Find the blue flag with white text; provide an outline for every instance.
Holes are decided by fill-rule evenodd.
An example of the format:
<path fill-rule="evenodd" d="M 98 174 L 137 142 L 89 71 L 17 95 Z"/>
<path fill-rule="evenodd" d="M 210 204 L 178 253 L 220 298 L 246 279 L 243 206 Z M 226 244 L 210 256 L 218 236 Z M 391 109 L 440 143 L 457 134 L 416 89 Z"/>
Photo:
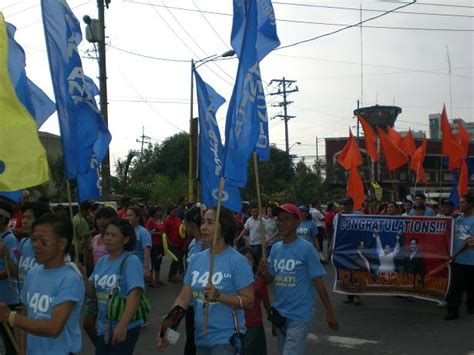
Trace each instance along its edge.
<path fill-rule="evenodd" d="M 16 92 L 18 98 L 23 105 L 29 112 L 36 122 L 39 128 L 55 111 L 56 109 L 54 102 L 36 85 L 27 77 L 25 69 L 26 64 L 25 53 L 22 47 L 15 41 L 14 36 L 17 29 L 11 24 L 7 23 L 8 41 L 8 65 L 9 75 Z"/>
<path fill-rule="evenodd" d="M 198 73 L 194 70 L 198 102 L 200 135 L 199 133 L 199 163 L 201 194 L 201 201 L 208 207 L 217 205 L 219 180 L 222 175 L 222 154 L 223 148 L 220 134 L 216 119 L 216 113 L 218 109 L 225 101 L 214 89 L 204 82 Z M 224 185 L 221 201 L 223 206 L 233 211 L 240 211 L 241 207 L 241 202 L 239 189 L 233 186 L 228 185 Z"/>
<path fill-rule="evenodd" d="M 97 170 L 98 165 L 106 154 L 111 138 L 96 104 L 92 91 L 84 76 L 78 46 L 82 39 L 80 25 L 65 0 L 41 0 L 42 15 L 50 68 L 58 113 L 65 167 L 65 174 L 67 179 L 72 180 L 83 174 L 88 174 L 93 170 Z"/>
<path fill-rule="evenodd" d="M 235 85 L 228 109 L 226 122 L 224 160 L 224 168 L 223 175 L 229 183 L 237 187 L 244 187 L 247 182 L 247 163 L 250 156 L 257 148 L 257 142 L 265 147 L 265 138 L 268 151 L 268 121 L 261 77 L 259 63 L 268 53 L 280 44 L 276 30 L 276 22 L 272 5 L 270 0 L 234 0 L 234 15 L 231 39 L 231 43 L 239 58 L 239 63 Z M 268 159 L 268 155 L 262 148 L 261 159 Z M 258 137 L 263 138 L 260 143 Z M 267 127 L 265 133 L 265 123 Z"/>

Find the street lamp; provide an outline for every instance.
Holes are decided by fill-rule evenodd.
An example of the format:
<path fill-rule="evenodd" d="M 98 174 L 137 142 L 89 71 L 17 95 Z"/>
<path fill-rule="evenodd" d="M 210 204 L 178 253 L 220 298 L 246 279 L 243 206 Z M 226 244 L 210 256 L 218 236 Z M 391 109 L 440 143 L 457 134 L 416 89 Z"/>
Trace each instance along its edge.
<path fill-rule="evenodd" d="M 233 50 L 229 50 L 219 55 L 215 54 L 195 61 L 196 60 L 191 59 L 191 81 L 190 104 L 190 110 L 189 149 L 188 172 L 188 202 L 196 202 L 197 192 L 195 184 L 195 175 L 196 169 L 194 168 L 194 164 L 197 163 L 197 154 L 195 160 L 193 155 L 196 150 L 197 149 L 193 149 L 193 145 L 197 147 L 197 129 L 193 129 L 193 125 L 194 115 L 193 111 L 194 97 L 194 70 L 203 65 L 209 62 L 222 58 L 228 57 L 232 57 L 237 53 Z"/>
<path fill-rule="evenodd" d="M 289 147 L 288 151 L 289 151 L 296 145 L 301 145 L 301 142 L 295 142 L 294 144 Z"/>

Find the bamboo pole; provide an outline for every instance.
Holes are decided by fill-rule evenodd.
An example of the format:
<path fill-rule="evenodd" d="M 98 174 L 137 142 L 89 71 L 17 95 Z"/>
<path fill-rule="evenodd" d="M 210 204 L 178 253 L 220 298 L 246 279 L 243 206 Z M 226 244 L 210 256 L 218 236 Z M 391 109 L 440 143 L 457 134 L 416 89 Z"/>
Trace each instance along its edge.
<path fill-rule="evenodd" d="M 222 200 L 222 193 L 224 186 L 225 181 L 223 177 L 221 177 L 219 182 L 218 195 L 216 215 L 214 232 L 211 247 L 210 264 L 209 269 L 208 286 L 213 286 L 212 279 L 214 268 L 215 255 L 215 251 L 217 240 L 218 233 L 220 233 L 220 215 Z M 207 326 L 209 313 L 209 304 L 204 302 L 204 316 L 202 328 L 203 334 L 206 334 L 207 330 Z"/>
<path fill-rule="evenodd" d="M 20 355 L 20 351 L 19 346 L 16 340 L 10 327 L 7 323 L 3 322 L 2 323 L 2 324 L 14 348 L 16 353 Z"/>
<path fill-rule="evenodd" d="M 261 242 L 262 256 L 262 260 L 266 261 L 267 259 L 265 241 L 266 243 L 265 236 L 264 226 L 263 219 L 263 210 L 261 198 L 260 184 L 259 181 L 258 164 L 258 160 L 256 152 L 254 152 L 253 155 L 254 167 L 256 184 L 257 202 L 258 200 L 259 217 L 260 223 L 259 230 Z"/>

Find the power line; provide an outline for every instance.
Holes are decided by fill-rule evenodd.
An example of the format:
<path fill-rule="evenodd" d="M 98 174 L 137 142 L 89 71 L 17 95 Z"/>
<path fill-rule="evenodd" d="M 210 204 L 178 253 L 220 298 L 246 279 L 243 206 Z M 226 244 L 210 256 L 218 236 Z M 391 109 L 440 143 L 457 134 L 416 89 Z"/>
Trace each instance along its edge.
<path fill-rule="evenodd" d="M 336 6 L 324 5 L 301 3 L 290 3 L 286 2 L 274 1 L 273 4 L 290 6 L 301 7 L 317 8 L 334 9 L 343 10 L 360 11 L 360 8 L 352 7 Z M 420 12 L 410 11 L 393 11 L 398 14 L 421 15 L 431 16 L 454 17 L 463 17 L 470 18 L 474 17 L 474 16 L 470 15 L 455 14 L 435 13 Z M 368 8 L 363 8 L 363 12 L 376 12 L 381 13 L 385 10 L 372 9 Z"/>
<path fill-rule="evenodd" d="M 176 22 L 191 40 L 202 52 L 206 57 L 210 55 L 199 45 L 199 44 L 191 35 L 176 17 L 171 10 L 166 5 L 164 0 L 161 0 L 163 4 L 167 10 Z M 235 79 L 230 75 L 216 63 L 212 63 L 212 61 L 211 60 L 211 64 L 215 65 L 219 70 L 232 80 Z"/>
<path fill-rule="evenodd" d="M 413 0 L 413 2 L 406 4 L 385 12 L 381 14 L 356 23 L 342 28 L 337 30 L 333 31 L 317 36 L 307 39 L 295 42 L 294 43 L 277 48 L 274 50 L 279 50 L 288 48 L 296 46 L 302 44 L 314 41 L 328 36 L 333 35 L 348 29 L 356 27 L 368 22 L 382 17 L 402 8 L 412 5 L 417 0 Z"/>
<path fill-rule="evenodd" d="M 391 26 L 384 26 L 368 25 L 363 28 L 376 29 L 403 30 L 418 31 L 435 31 L 458 32 L 473 32 L 474 30 L 470 29 L 437 28 L 427 27 L 413 27 Z M 350 28 L 359 26 L 361 23 L 353 24 L 339 23 L 321 22 L 301 20 L 291 19 L 285 19 L 277 18 L 277 22 L 282 22 L 303 24 L 320 25 L 331 26 L 346 27 Z M 198 12 L 215 15 L 232 17 L 233 15 L 230 13 L 219 12 L 215 11 L 203 10 L 198 11 L 194 9 L 172 6 L 166 6 L 170 9 L 198 13 Z M 158 4 L 148 3 L 143 3 L 139 1 L 126 1 L 132 4 L 143 5 L 155 7 L 166 7 Z M 345 29 L 346 28 L 338 30 L 338 32 Z M 368 19 L 364 21 L 369 21 L 372 19 Z M 377 16 L 380 17 L 384 15 L 384 14 Z"/>
<path fill-rule="evenodd" d="M 190 60 L 184 59 L 180 59 L 166 58 L 153 56 L 139 53 L 128 50 L 112 45 L 110 45 L 110 47 L 116 50 L 132 55 L 155 60 L 171 62 L 189 63 L 192 61 Z"/>
<path fill-rule="evenodd" d="M 228 46 L 228 42 L 227 44 L 226 42 L 219 33 L 210 22 L 205 15 L 198 6 L 195 1 L 196 0 L 192 0 L 194 5 L 199 12 L 210 27 L 212 30 L 224 45 L 224 46 Z"/>

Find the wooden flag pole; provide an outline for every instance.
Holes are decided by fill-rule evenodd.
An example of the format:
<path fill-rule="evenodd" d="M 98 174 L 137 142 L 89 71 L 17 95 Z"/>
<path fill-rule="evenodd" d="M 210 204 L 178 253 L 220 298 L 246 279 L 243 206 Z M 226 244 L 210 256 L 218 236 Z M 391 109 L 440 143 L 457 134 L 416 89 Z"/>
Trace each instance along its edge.
<path fill-rule="evenodd" d="M 261 198 L 260 184 L 259 181 L 258 164 L 258 160 L 256 152 L 254 152 L 253 155 L 254 166 L 256 186 L 257 200 L 258 201 L 259 217 L 260 223 L 259 230 L 261 242 L 261 250 L 262 260 L 266 261 L 267 259 L 265 241 L 266 243 L 265 236 L 264 226 L 263 219 L 263 210 Z"/>
<path fill-rule="evenodd" d="M 74 213 L 73 215 L 72 201 L 72 197 L 70 184 L 69 180 L 66 180 L 67 189 L 68 201 L 71 223 L 73 223 Z M 79 242 L 76 235 L 76 230 L 74 227 L 74 223 L 73 226 L 73 243 L 75 251 L 75 262 L 78 263 L 79 261 Z"/>
<path fill-rule="evenodd" d="M 2 324 L 14 348 L 16 353 L 20 355 L 20 351 L 19 346 L 16 340 L 10 327 L 7 323 L 3 322 L 2 323 Z"/>
<path fill-rule="evenodd" d="M 219 181 L 218 195 L 216 215 L 214 232 L 211 247 L 210 264 L 209 269 L 208 286 L 212 286 L 212 279 L 214 268 L 215 255 L 215 251 L 217 240 L 217 236 L 220 231 L 220 215 L 222 200 L 222 193 L 224 186 L 225 181 L 222 176 Z M 207 326 L 209 313 L 209 309 L 210 305 L 208 303 L 204 303 L 204 316 L 202 328 L 203 334 L 206 334 L 207 330 Z"/>

